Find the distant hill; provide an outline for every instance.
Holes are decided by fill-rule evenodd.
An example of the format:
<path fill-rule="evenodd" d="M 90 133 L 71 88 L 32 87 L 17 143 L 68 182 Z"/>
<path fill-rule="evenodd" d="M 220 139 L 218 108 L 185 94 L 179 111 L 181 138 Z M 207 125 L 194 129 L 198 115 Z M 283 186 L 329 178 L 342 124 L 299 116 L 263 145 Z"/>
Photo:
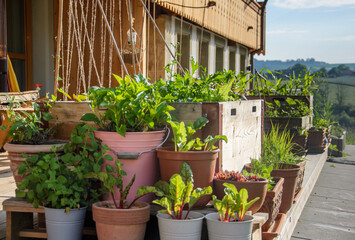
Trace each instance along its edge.
<path fill-rule="evenodd" d="M 263 68 L 265 68 L 272 71 L 277 70 L 283 69 L 287 69 L 296 64 L 299 63 L 304 65 L 311 69 L 312 71 L 316 71 L 323 67 L 324 67 L 328 70 L 339 65 L 342 63 L 336 64 L 331 64 L 324 62 L 314 60 L 316 59 L 311 58 L 310 59 L 306 59 L 288 60 L 284 61 L 278 60 L 261 60 L 255 59 L 254 62 L 254 68 L 258 71 L 259 71 Z M 355 63 L 350 63 L 352 64 L 344 64 L 348 66 L 349 66 L 351 70 L 355 70 Z"/>

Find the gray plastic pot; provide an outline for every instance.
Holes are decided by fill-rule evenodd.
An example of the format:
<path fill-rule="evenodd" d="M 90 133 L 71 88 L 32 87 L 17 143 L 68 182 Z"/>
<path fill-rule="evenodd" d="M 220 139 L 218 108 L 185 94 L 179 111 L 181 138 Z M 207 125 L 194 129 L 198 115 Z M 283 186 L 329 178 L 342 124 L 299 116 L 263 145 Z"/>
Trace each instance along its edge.
<path fill-rule="evenodd" d="M 168 214 L 162 213 L 157 214 L 159 230 L 160 238 L 162 240 L 200 240 L 201 238 L 202 227 L 204 215 L 200 213 L 191 211 L 188 216 L 188 219 L 184 220 L 172 219 Z M 183 211 L 183 219 L 186 215 L 187 211 Z"/>
<path fill-rule="evenodd" d="M 249 215 L 245 215 L 244 221 L 240 222 L 221 222 L 218 213 L 210 213 L 205 216 L 207 223 L 208 234 L 209 240 L 250 240 L 252 235 L 253 217 Z"/>
<path fill-rule="evenodd" d="M 72 209 L 66 214 L 64 209 L 60 209 L 48 208 L 45 207 L 46 228 L 47 234 L 47 240 L 78 240 L 82 239 L 82 232 L 84 225 L 86 211 L 88 207 L 84 207 L 79 209 Z"/>

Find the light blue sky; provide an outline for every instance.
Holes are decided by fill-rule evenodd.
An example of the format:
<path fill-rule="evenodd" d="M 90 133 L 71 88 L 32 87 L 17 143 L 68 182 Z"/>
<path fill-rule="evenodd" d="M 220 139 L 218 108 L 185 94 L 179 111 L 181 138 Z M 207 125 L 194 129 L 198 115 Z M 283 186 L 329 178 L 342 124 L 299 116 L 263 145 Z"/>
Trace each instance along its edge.
<path fill-rule="evenodd" d="M 314 58 L 319 61 L 324 61 L 330 63 L 355 63 L 355 0 L 269 0 L 266 9 L 267 13 L 266 28 L 266 56 L 256 56 L 256 59 L 265 60 L 282 60 L 304 58 Z"/>

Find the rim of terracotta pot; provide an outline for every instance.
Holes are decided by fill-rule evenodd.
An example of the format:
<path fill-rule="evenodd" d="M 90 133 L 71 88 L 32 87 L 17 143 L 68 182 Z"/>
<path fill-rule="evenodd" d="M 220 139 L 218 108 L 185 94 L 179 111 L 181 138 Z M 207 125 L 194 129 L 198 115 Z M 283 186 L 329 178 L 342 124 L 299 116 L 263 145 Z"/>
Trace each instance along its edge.
<path fill-rule="evenodd" d="M 173 152 L 177 154 L 184 154 L 201 155 L 207 155 L 214 154 L 220 152 L 220 149 L 215 149 L 211 151 L 200 151 L 196 150 L 192 151 L 187 151 L 175 152 L 175 148 L 173 147 L 159 147 L 161 148 L 157 148 L 156 151 L 162 153 L 169 153 Z"/>
<path fill-rule="evenodd" d="M 263 184 L 268 183 L 268 180 L 265 178 L 260 178 L 259 177 L 260 181 L 255 181 L 239 182 L 241 183 L 256 184 Z M 239 183 L 238 181 L 231 180 L 221 179 L 217 179 L 215 176 L 213 180 L 216 181 L 218 181 L 232 183 L 238 182 Z"/>
<path fill-rule="evenodd" d="M 23 144 L 7 143 L 4 145 L 4 149 L 9 152 L 13 152 L 22 153 L 26 152 L 27 153 L 49 152 L 52 152 L 52 146 L 56 146 L 58 148 L 64 147 L 64 146 L 67 142 L 68 141 L 58 140 L 54 140 L 58 143 L 46 144 L 40 144 L 36 145 L 28 144 Z"/>
<path fill-rule="evenodd" d="M 271 176 L 276 177 L 275 174 L 280 174 L 282 175 L 277 175 L 278 177 L 289 178 L 296 177 L 298 174 L 300 170 L 300 166 L 296 164 L 281 164 L 281 168 L 277 169 L 273 169 L 271 172 Z"/>
<path fill-rule="evenodd" d="M 102 207 L 104 205 L 113 204 L 113 201 L 100 201 L 102 202 L 97 202 L 92 205 L 93 217 L 93 221 L 111 225 L 124 225 L 139 224 L 148 222 L 150 218 L 150 204 L 143 202 L 138 201 L 134 203 L 133 208 L 127 209 L 121 209 Z"/>

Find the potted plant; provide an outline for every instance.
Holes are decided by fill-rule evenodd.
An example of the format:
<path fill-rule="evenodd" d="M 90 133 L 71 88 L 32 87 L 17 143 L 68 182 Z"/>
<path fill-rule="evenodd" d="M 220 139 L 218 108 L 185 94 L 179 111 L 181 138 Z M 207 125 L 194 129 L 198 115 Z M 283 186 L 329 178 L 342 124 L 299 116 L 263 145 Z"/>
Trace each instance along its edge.
<path fill-rule="evenodd" d="M 259 200 L 254 203 L 251 207 L 250 210 L 253 214 L 259 210 L 263 203 L 267 192 L 268 179 L 260 177 L 260 175 L 255 174 L 251 174 L 246 171 L 242 173 L 235 171 L 230 171 L 226 170 L 216 174 L 213 181 L 213 185 L 214 193 L 219 200 L 223 199 L 225 195 L 224 187 L 223 183 L 229 183 L 234 185 L 238 189 L 244 188 L 249 192 L 249 197 L 253 199 L 259 196 Z M 273 169 L 270 167 L 270 171 Z"/>
<path fill-rule="evenodd" d="M 155 185 L 153 190 L 160 199 L 155 200 L 152 202 L 159 205 L 164 208 L 158 212 L 157 216 L 158 220 L 159 232 L 161 240 L 171 240 L 173 235 L 175 240 L 183 239 L 196 240 L 200 240 L 201 238 L 202 225 L 204 216 L 202 213 L 191 211 L 191 210 L 201 197 L 212 194 L 212 187 L 210 186 L 202 188 L 198 188 L 194 189 L 194 178 L 193 173 L 190 167 L 187 163 L 183 162 L 180 169 L 179 174 L 174 174 L 170 179 L 169 183 L 165 181 L 158 181 Z M 183 210 L 185 206 L 188 210 Z"/>
<path fill-rule="evenodd" d="M 307 152 L 306 145 L 307 147 L 308 136 L 308 132 L 306 129 L 300 128 L 295 128 L 290 130 L 290 133 L 293 133 L 291 142 L 293 143 L 292 153 L 299 156 L 304 156 Z"/>
<path fill-rule="evenodd" d="M 222 200 L 217 199 L 216 195 L 213 195 L 214 206 L 218 212 L 216 213 L 210 213 L 206 215 L 208 234 L 210 240 L 216 240 L 229 239 L 233 235 L 233 239 L 250 240 L 251 238 L 253 223 L 253 217 L 250 215 L 246 215 L 246 211 L 259 199 L 258 197 L 248 202 L 248 191 L 243 188 L 238 191 L 236 187 L 232 184 L 224 183 L 225 189 L 225 195 Z"/>
<path fill-rule="evenodd" d="M 341 157 L 345 155 L 343 151 L 344 151 L 345 146 L 346 132 L 344 128 L 343 128 L 338 124 L 332 126 L 332 132 L 330 136 L 332 140 L 332 145 L 333 145 L 337 148 L 333 150 L 329 148 L 328 153 L 329 156 L 337 157 Z"/>
<path fill-rule="evenodd" d="M 24 177 L 18 174 L 18 169 L 21 163 L 25 162 L 25 156 L 30 157 L 41 152 L 52 153 L 54 148 L 58 153 L 62 151 L 61 148 L 66 144 L 62 141 L 54 140 L 50 140 L 52 136 L 53 132 L 51 128 L 46 128 L 46 122 L 54 118 L 45 109 L 51 106 L 45 102 L 41 106 L 35 102 L 31 103 L 33 108 L 32 112 L 17 110 L 16 108 L 21 106 L 20 102 L 15 102 L 13 98 L 9 104 L 9 109 L 7 113 L 9 117 L 10 126 L 7 127 L 8 135 L 11 140 L 10 142 L 5 144 L 4 148 L 8 153 L 8 158 L 10 161 L 10 165 L 16 184 L 22 181 Z"/>
<path fill-rule="evenodd" d="M 17 197 L 25 197 L 28 202 L 33 203 L 34 207 L 44 206 L 45 210 L 46 226 L 47 235 L 49 239 L 81 239 L 86 210 L 92 201 L 97 201 L 100 192 L 96 188 L 92 188 L 93 182 L 87 180 L 84 176 L 94 169 L 99 168 L 107 148 L 101 150 L 100 143 L 94 137 L 92 129 L 88 126 L 81 124 L 76 127 L 71 135 L 71 142 L 66 144 L 61 155 L 56 152 L 46 153 L 42 152 L 27 158 L 25 162 L 20 165 L 19 169 L 19 173 L 27 176 L 18 185 Z"/>
<path fill-rule="evenodd" d="M 173 137 L 174 147 L 165 147 L 157 149 L 157 154 L 159 161 L 161 177 L 162 181 L 168 181 L 179 169 L 182 163 L 185 162 L 189 165 L 194 173 L 194 186 L 201 188 L 208 187 L 213 185 L 213 178 L 215 173 L 216 161 L 219 151 L 214 145 L 218 140 L 223 140 L 227 143 L 227 138 L 221 134 L 214 137 L 209 136 L 203 141 L 199 138 L 193 138 L 196 131 L 200 129 L 208 123 L 208 119 L 204 117 L 200 117 L 193 122 L 195 123 L 188 122 L 186 125 L 184 122 L 168 121 L 173 131 Z M 194 206 L 199 208 L 204 207 L 210 200 L 210 196 L 206 196 L 199 201 L 200 202 Z"/>
<path fill-rule="evenodd" d="M 128 201 L 127 197 L 137 175 L 134 175 L 128 184 L 124 187 L 123 175 L 127 174 L 122 169 L 122 165 L 118 159 L 116 159 L 114 168 L 109 164 L 105 164 L 106 172 L 100 172 L 98 169 L 85 175 L 85 178 L 94 179 L 101 181 L 103 188 L 108 191 L 111 196 L 112 200 L 97 202 L 92 205 L 93 215 L 93 219 L 96 223 L 96 230 L 98 239 L 110 239 L 114 236 L 120 236 L 120 238 L 127 240 L 144 240 L 146 225 L 150 218 L 150 207 L 149 203 L 137 201 L 140 198 L 149 193 L 155 193 L 155 187 L 147 187 L 141 186 L 138 190 L 135 199 L 132 201 Z M 119 200 L 115 199 L 116 193 L 115 186 L 118 190 Z M 108 160 L 114 160 L 112 158 Z"/>
<path fill-rule="evenodd" d="M 123 79 L 113 74 L 119 85 L 115 88 L 90 87 L 87 97 L 90 101 L 90 106 L 94 113 L 88 113 L 82 116 L 81 120 L 86 121 L 92 121 L 98 125 L 100 131 L 95 131 L 95 136 L 102 140 L 102 144 L 106 144 L 111 150 L 110 154 L 115 159 L 119 156 L 127 174 L 123 179 L 124 184 L 128 184 L 135 173 L 137 177 L 132 187 L 132 192 L 136 192 L 139 187 L 145 185 L 152 185 L 158 180 L 159 170 L 155 149 L 162 144 L 166 130 L 165 128 L 166 121 L 170 119 L 169 111 L 174 109 L 165 102 L 158 91 L 141 75 L 132 77 L 127 76 Z M 127 196 L 130 201 L 134 199 L 133 193 Z M 104 162 L 113 166 L 115 162 Z M 116 198 L 118 198 L 118 192 L 116 191 Z"/>
<path fill-rule="evenodd" d="M 257 161 L 253 161 L 250 163 L 245 165 L 245 167 L 250 173 L 257 163 L 259 162 L 263 164 L 267 167 L 271 166 L 274 168 L 271 172 L 271 177 L 280 177 L 284 178 L 284 182 L 282 198 L 280 209 L 280 213 L 286 213 L 292 206 L 295 193 L 296 185 L 298 177 L 299 179 L 300 166 L 296 164 L 299 163 L 301 159 L 300 157 L 296 156 L 292 153 L 292 146 L 290 133 L 286 131 L 279 132 L 279 128 L 274 126 L 273 127 L 270 133 L 264 135 L 263 142 L 262 157 Z"/>

